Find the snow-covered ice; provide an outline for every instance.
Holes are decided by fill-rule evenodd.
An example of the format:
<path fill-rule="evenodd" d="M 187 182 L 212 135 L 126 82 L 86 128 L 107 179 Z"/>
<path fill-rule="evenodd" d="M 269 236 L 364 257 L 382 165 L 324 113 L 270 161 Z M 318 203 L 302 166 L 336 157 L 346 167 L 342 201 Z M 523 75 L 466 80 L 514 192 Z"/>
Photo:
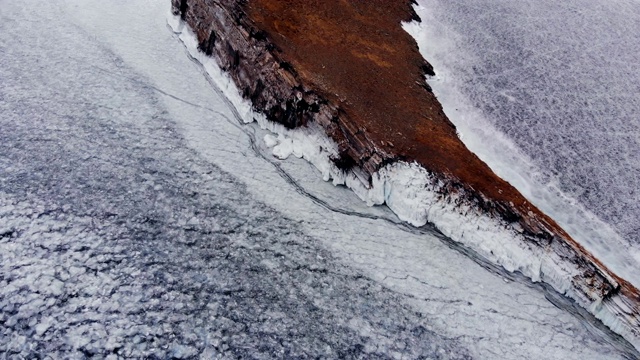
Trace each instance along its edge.
<path fill-rule="evenodd" d="M 0 350 L 9 357 L 44 355 L 63 358 L 105 356 L 176 358 L 253 357 L 277 355 L 296 357 L 366 357 L 496 358 L 621 359 L 638 356 L 630 346 L 554 291 L 497 268 L 428 227 L 420 229 L 405 226 L 385 207 L 369 207 L 348 189 L 325 182 L 308 160 L 314 161 L 326 177 L 334 170 L 323 162 L 333 146 L 315 130 L 280 137 L 276 128 L 241 121 L 250 109 L 232 106 L 192 60 L 166 24 L 167 3 L 152 1 L 108 2 L 96 0 L 70 0 L 60 3 L 28 0 L 0 6 L 0 140 Z M 286 160 L 276 159 L 263 139 L 270 134 L 269 143 L 276 146 L 290 138 L 293 150 Z"/>
<path fill-rule="evenodd" d="M 492 217 L 460 201 L 457 195 L 443 195 L 439 180 L 417 164 L 401 162 L 387 165 L 373 176 L 372 184 L 365 184 L 352 172 L 345 172 L 335 166 L 330 159 L 336 152 L 336 146 L 316 124 L 295 129 L 287 129 L 281 125 L 268 121 L 265 116 L 254 111 L 248 101 L 241 98 L 240 93 L 228 76 L 221 71 L 214 59 L 199 51 L 195 35 L 178 17 L 170 14 L 168 19 L 169 23 L 185 45 L 191 57 L 201 64 L 211 80 L 221 89 L 239 111 L 238 120 L 244 123 L 257 122 L 261 128 L 277 134 L 277 139 L 272 135 L 265 135 L 265 143 L 273 145 L 272 154 L 281 161 L 293 154 L 310 162 L 322 173 L 325 181 L 331 180 L 334 185 L 345 185 L 369 206 L 386 204 L 400 219 L 418 227 L 431 223 L 446 236 L 472 250 L 479 256 L 512 272 L 518 272 L 535 282 L 542 281 L 575 301 L 616 332 L 624 336 L 636 346 L 640 348 L 640 341 L 633 321 L 629 324 L 623 319 L 628 307 L 616 308 L 588 298 L 574 287 L 574 278 L 581 275 L 580 269 L 557 254 L 529 244 L 514 225 Z M 607 301 L 617 301 L 618 294 L 615 299 Z"/>
<path fill-rule="evenodd" d="M 499 175 L 513 185 L 535 205 L 554 219 L 574 238 L 618 275 L 640 288 L 640 232 L 637 223 L 640 212 L 640 140 L 640 123 L 637 118 L 640 108 L 640 74 L 637 70 L 637 55 L 640 51 L 639 23 L 640 11 L 637 1 L 618 0 L 612 1 L 590 0 L 556 1 L 461 1 L 419 0 L 415 10 L 423 21 L 404 24 L 405 29 L 417 40 L 421 52 L 435 68 L 436 74 L 429 82 L 448 116 L 456 126 L 464 143 Z"/>

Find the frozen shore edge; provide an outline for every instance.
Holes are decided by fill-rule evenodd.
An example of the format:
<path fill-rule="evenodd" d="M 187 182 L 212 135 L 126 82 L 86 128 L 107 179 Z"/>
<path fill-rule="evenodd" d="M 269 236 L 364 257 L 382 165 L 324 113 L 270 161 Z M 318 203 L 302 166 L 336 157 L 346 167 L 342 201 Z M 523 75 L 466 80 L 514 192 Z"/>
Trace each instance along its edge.
<path fill-rule="evenodd" d="M 337 154 L 337 146 L 318 124 L 311 123 L 306 126 L 290 129 L 280 124 L 267 120 L 266 116 L 255 111 L 250 101 L 244 99 L 230 76 L 222 70 L 214 58 L 208 56 L 199 50 L 199 43 L 194 33 L 180 16 L 168 13 L 168 23 L 184 44 L 190 55 L 201 64 L 208 75 L 236 108 L 244 123 L 258 122 L 259 126 L 278 135 L 265 137 L 265 141 L 273 150 L 273 155 L 283 160 L 291 155 L 306 159 L 320 171 L 325 181 L 332 181 L 334 185 L 344 185 L 351 189 L 370 206 L 386 204 L 400 219 L 418 227 L 432 222 L 445 236 L 470 248 L 488 260 L 512 272 L 517 271 L 537 282 L 541 281 L 550 285 L 560 293 L 573 299 L 612 330 L 622 336 L 640 351 L 640 320 L 635 302 L 617 291 L 609 296 L 593 299 L 575 286 L 574 279 L 583 277 L 581 269 L 575 264 L 562 258 L 556 251 L 533 244 L 522 235 L 522 230 L 516 225 L 488 215 L 466 200 L 461 194 L 447 191 L 445 183 L 418 164 L 399 161 L 386 165 L 372 175 L 372 184 L 364 183 L 356 172 L 340 170 L 332 160 Z M 607 279 L 616 284 L 615 279 Z"/>

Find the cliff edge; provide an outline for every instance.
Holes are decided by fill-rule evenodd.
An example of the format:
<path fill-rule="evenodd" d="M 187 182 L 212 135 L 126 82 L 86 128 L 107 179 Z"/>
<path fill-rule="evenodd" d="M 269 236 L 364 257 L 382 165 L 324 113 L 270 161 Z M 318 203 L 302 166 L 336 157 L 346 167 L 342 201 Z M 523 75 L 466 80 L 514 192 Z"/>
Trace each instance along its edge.
<path fill-rule="evenodd" d="M 532 256 L 546 257 L 538 275 L 526 274 L 548 283 L 574 299 L 639 348 L 640 341 L 640 293 L 632 284 L 613 273 L 575 241 L 550 218 L 534 206 L 511 185 L 499 177 L 462 143 L 425 80 L 425 75 L 433 75 L 433 68 L 423 59 L 413 38 L 401 28 L 401 21 L 420 21 L 408 1 L 371 0 L 367 1 L 315 0 L 278 1 L 274 0 L 172 0 L 174 15 L 180 17 L 194 33 L 201 52 L 214 59 L 231 78 L 245 99 L 250 100 L 254 109 L 271 121 L 294 129 L 314 124 L 320 126 L 337 147 L 337 153 L 330 159 L 337 168 L 354 174 L 365 188 L 370 188 L 379 172 L 394 163 L 416 163 L 428 174 L 430 190 L 444 201 L 454 202 L 452 209 L 471 208 L 496 222 L 496 227 L 513 234 L 513 240 L 522 242 Z"/>

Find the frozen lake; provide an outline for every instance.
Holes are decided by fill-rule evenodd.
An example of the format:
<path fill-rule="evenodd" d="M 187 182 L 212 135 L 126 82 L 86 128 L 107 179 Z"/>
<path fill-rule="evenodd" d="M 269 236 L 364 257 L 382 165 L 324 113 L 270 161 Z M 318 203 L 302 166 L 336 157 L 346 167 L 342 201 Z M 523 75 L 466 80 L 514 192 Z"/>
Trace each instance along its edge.
<path fill-rule="evenodd" d="M 480 1 L 476 0 L 453 1 L 419 0 L 418 13 L 424 20 L 418 40 L 423 54 L 434 65 L 437 75 L 430 81 L 448 116 L 456 124 L 464 142 L 500 175 L 511 183 L 615 271 L 637 285 L 640 281 L 640 192 L 640 75 L 638 57 L 640 50 L 640 5 L 636 0 L 511 1 L 505 0 Z"/>
<path fill-rule="evenodd" d="M 629 345 L 554 292 L 492 267 L 429 228 L 413 229 L 401 224 L 386 208 L 367 208 L 351 191 L 323 182 L 316 169 L 300 159 L 276 160 L 262 141 L 267 132 L 254 125 L 241 125 L 232 106 L 209 81 L 165 23 L 169 5 L 163 1 L 112 2 L 95 0 L 3 2 L 0 8 L 0 205 L 0 351 L 5 358 L 49 355 L 54 358 L 116 357 L 181 358 L 270 358 L 274 357 L 492 359 L 627 359 L 639 356 Z"/>

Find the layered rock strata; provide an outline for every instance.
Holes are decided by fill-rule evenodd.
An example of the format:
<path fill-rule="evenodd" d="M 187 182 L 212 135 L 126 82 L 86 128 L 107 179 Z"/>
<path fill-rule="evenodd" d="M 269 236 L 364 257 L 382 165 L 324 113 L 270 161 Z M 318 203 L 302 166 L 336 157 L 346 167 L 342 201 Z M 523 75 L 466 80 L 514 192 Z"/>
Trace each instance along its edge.
<path fill-rule="evenodd" d="M 433 75 L 433 69 L 420 55 L 415 41 L 401 28 L 401 21 L 419 20 L 408 1 L 371 0 L 367 1 L 313 0 L 280 1 L 270 0 L 172 0 L 173 14 L 180 17 L 196 35 L 200 51 L 215 59 L 257 111 L 262 113 L 270 120 L 291 129 L 317 123 L 337 145 L 338 151 L 332 160 L 338 168 L 354 173 L 365 187 L 370 187 L 373 175 L 387 165 L 400 161 L 417 163 L 427 171 L 434 182 L 433 187 L 447 200 L 455 199 L 462 206 L 470 206 L 500 222 L 528 246 L 550 255 L 559 266 L 572 268 L 571 289 L 558 289 L 567 293 L 636 345 L 640 344 L 640 293 L 634 286 L 612 272 L 574 240 L 557 224 L 528 201 L 511 185 L 494 174 L 488 166 L 466 148 L 457 136 L 455 127 L 447 118 L 425 80 L 425 75 Z M 559 287 L 553 280 L 542 277 L 543 281 Z"/>

